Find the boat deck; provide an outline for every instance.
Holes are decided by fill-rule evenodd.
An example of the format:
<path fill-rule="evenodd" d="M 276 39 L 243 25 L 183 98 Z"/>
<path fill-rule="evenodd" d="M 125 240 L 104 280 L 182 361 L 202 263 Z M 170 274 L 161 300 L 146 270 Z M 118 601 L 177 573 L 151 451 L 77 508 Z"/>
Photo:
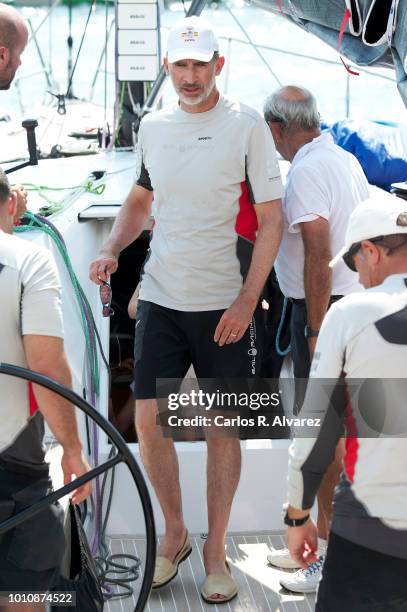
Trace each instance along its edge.
<path fill-rule="evenodd" d="M 217 612 L 310 612 L 314 611 L 315 595 L 299 595 L 286 591 L 279 583 L 279 579 L 288 572 L 295 570 L 280 570 L 267 564 L 267 553 L 274 548 L 282 548 L 284 544 L 283 535 L 275 532 L 257 533 L 230 535 L 227 539 L 227 553 L 233 576 L 238 586 L 238 596 L 229 603 L 221 605 L 205 604 L 198 593 L 204 577 L 202 550 L 204 539 L 201 535 L 191 535 L 192 553 L 186 561 L 180 565 L 178 576 L 168 585 L 152 592 L 145 612 L 200 612 L 204 611 Z M 111 537 L 109 544 L 112 553 L 126 553 L 139 556 L 144 564 L 145 539 L 135 536 Z M 135 594 L 129 598 L 109 601 L 104 608 L 109 612 L 129 612 L 134 610 L 140 581 L 134 582 Z"/>

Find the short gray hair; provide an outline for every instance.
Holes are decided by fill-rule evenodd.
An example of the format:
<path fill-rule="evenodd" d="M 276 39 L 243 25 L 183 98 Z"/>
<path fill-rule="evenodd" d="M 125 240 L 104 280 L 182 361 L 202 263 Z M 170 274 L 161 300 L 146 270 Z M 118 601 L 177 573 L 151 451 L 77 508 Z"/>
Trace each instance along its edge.
<path fill-rule="evenodd" d="M 320 117 L 318 112 L 315 98 L 307 89 L 295 86 L 287 86 L 279 89 L 269 96 L 266 100 L 264 106 L 264 116 L 267 123 L 272 122 L 277 122 L 282 123 L 289 128 L 294 128 L 309 131 L 320 127 Z"/>

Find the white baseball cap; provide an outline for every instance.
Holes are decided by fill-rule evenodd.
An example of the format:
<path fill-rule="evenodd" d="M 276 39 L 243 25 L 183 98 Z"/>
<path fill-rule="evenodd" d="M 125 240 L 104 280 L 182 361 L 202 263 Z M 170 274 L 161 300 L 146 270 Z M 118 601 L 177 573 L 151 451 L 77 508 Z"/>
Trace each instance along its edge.
<path fill-rule="evenodd" d="M 349 250 L 353 244 L 381 236 L 386 236 L 396 234 L 407 234 L 407 202 L 397 197 L 384 192 L 381 196 L 376 195 L 361 203 L 355 208 L 350 216 L 345 238 L 345 244 L 342 248 L 329 263 L 330 268 L 335 266 Z"/>
<path fill-rule="evenodd" d="M 187 17 L 176 23 L 174 27 L 170 31 L 167 42 L 167 52 L 168 62 L 173 63 L 180 60 L 189 59 L 194 59 L 200 61 L 208 62 L 212 59 L 214 52 L 219 52 L 219 46 L 217 38 L 210 24 L 205 18 L 196 16 Z"/>

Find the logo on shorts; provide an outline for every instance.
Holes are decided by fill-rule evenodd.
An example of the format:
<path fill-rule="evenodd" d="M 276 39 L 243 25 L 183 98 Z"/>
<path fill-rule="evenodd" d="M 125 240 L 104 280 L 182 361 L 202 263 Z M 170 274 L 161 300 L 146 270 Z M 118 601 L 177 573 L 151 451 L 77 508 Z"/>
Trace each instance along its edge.
<path fill-rule="evenodd" d="M 250 347 L 248 351 L 248 355 L 252 356 L 251 365 L 251 372 L 254 376 L 256 373 L 256 356 L 258 352 L 256 346 L 255 347 L 256 341 L 256 328 L 254 318 L 252 318 L 249 328 L 249 333 Z"/>

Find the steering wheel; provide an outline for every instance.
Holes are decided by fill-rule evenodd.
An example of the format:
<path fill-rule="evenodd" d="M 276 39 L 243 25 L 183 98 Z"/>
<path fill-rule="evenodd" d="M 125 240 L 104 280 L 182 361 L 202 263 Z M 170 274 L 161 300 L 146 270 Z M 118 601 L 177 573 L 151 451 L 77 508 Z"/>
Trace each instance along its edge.
<path fill-rule="evenodd" d="M 0 374 L 5 374 L 26 380 L 44 387 L 58 394 L 76 406 L 97 423 L 115 446 L 118 452 L 115 456 L 64 486 L 37 501 L 12 517 L 0 523 L 0 535 L 19 525 L 59 499 L 70 493 L 80 486 L 100 475 L 122 462 L 126 464 L 132 476 L 138 491 L 143 511 L 146 529 L 146 565 L 138 600 L 133 612 L 140 612 L 144 609 L 151 590 L 154 572 L 156 549 L 156 533 L 150 496 L 142 473 L 136 461 L 119 432 L 87 402 L 76 393 L 51 379 L 27 369 L 9 364 L 0 363 Z"/>

